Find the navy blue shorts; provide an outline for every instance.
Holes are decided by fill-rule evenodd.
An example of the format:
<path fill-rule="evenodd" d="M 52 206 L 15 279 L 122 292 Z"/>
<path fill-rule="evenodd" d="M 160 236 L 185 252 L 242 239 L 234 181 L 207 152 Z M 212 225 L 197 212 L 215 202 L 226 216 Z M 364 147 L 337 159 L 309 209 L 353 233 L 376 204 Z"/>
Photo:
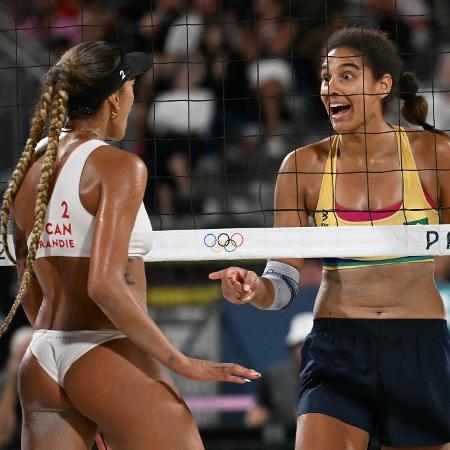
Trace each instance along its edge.
<path fill-rule="evenodd" d="M 300 379 L 300 395 L 298 411 L 299 415 L 307 413 L 322 413 L 364 430 L 371 434 L 376 430 L 382 445 L 397 447 L 421 447 L 440 445 L 450 442 L 450 337 L 445 320 L 409 319 L 326 319 L 315 319 L 313 328 L 303 344 Z"/>

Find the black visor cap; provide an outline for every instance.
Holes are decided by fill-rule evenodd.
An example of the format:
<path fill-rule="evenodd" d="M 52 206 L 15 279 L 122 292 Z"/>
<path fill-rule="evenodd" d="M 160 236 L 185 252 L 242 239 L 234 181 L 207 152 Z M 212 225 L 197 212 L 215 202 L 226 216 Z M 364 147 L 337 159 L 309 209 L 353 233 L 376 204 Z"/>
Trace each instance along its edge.
<path fill-rule="evenodd" d="M 80 107 L 93 107 L 99 104 L 109 96 L 121 88 L 125 82 L 148 71 L 152 66 L 151 55 L 143 52 L 131 52 L 122 55 L 119 65 L 105 78 L 99 81 L 79 95 L 69 99 L 69 107 L 73 108 Z"/>
<path fill-rule="evenodd" d="M 124 55 L 123 60 L 123 65 L 129 68 L 129 73 L 127 79 L 133 78 L 143 74 L 152 68 L 151 55 L 147 54 L 143 52 L 131 52 Z"/>

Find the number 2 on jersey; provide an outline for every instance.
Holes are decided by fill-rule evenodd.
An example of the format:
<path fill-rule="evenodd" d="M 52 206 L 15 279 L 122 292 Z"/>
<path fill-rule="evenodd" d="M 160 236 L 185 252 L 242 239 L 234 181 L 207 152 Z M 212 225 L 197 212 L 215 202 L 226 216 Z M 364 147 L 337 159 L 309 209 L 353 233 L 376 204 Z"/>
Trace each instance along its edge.
<path fill-rule="evenodd" d="M 68 205 L 66 201 L 62 201 L 61 206 L 63 209 L 62 219 L 63 218 L 70 218 L 68 212 Z"/>

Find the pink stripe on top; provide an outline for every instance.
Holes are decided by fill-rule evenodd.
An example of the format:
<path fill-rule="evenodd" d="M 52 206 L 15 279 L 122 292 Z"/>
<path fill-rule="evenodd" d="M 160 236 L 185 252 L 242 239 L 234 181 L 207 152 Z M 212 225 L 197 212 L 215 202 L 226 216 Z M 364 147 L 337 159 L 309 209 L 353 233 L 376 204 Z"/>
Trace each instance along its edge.
<path fill-rule="evenodd" d="M 366 211 L 358 211 L 350 210 L 341 206 L 336 201 L 335 204 L 336 214 L 340 219 L 353 222 L 358 222 L 378 220 L 384 219 L 389 217 L 393 215 L 398 211 L 399 211 L 402 205 L 402 200 L 388 207 L 380 209 L 371 210 L 370 213 Z M 431 208 L 437 209 L 437 206 L 422 184 L 423 193 L 425 197 Z"/>
<path fill-rule="evenodd" d="M 365 211 L 356 211 L 347 209 L 343 207 L 336 202 L 335 205 L 336 213 L 340 219 L 348 221 L 359 222 L 384 219 L 391 216 L 397 212 L 402 206 L 402 201 L 401 201 L 389 207 L 380 209 L 376 209 L 369 212 Z"/>

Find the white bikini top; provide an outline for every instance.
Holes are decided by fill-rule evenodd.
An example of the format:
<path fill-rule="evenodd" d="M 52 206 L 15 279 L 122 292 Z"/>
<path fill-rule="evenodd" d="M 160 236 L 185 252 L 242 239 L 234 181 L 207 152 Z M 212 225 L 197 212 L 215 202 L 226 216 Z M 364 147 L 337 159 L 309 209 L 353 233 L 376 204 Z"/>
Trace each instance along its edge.
<path fill-rule="evenodd" d="M 69 155 L 58 176 L 47 209 L 45 223 L 38 246 L 36 258 L 52 256 L 79 257 L 90 257 L 92 237 L 94 224 L 94 217 L 84 208 L 79 197 L 79 188 L 80 180 L 85 163 L 90 154 L 97 148 L 106 144 L 103 140 L 93 139 L 82 144 Z M 143 203 L 141 203 L 130 238 L 128 256 L 144 256 L 149 252 L 152 246 L 152 227 Z"/>

